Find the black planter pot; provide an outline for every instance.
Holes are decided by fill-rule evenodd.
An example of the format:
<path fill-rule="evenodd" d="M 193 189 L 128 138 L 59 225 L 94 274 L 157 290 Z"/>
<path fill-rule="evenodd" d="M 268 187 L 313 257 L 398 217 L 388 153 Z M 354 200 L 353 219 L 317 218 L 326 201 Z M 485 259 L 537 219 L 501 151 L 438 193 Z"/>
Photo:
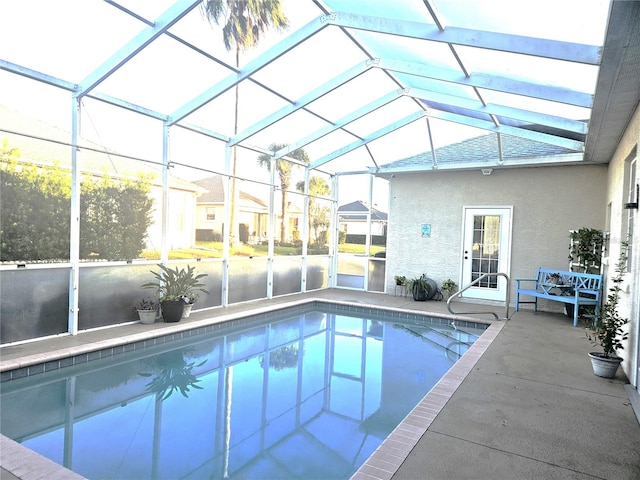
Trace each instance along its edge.
<path fill-rule="evenodd" d="M 165 322 L 179 322 L 182 317 L 185 304 L 182 300 L 178 300 L 174 301 L 161 301 L 162 315 Z"/>
<path fill-rule="evenodd" d="M 427 299 L 427 294 L 426 290 L 419 285 L 414 285 L 412 289 L 412 293 L 414 301 L 426 301 Z"/>

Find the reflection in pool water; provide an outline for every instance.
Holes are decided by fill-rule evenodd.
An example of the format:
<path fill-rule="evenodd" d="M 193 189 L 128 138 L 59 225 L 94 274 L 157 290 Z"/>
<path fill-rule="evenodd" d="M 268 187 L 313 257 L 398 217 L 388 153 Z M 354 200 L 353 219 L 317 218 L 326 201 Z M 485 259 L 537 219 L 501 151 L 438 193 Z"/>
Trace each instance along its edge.
<path fill-rule="evenodd" d="M 5 383 L 0 401 L 1 432 L 5 435 L 87 477 L 132 479 L 207 478 L 323 478 L 349 478 L 480 334 L 484 326 L 455 329 L 426 319 L 407 324 L 312 311 L 259 325 L 219 331 L 215 336 L 196 337 L 104 360 Z"/>

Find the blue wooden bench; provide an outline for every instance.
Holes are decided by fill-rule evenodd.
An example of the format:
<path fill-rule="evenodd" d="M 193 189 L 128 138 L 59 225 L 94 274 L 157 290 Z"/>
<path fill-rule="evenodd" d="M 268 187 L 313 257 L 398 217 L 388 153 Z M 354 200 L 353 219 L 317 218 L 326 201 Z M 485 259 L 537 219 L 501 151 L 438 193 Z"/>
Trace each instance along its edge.
<path fill-rule="evenodd" d="M 521 304 L 534 304 L 534 311 L 537 311 L 537 302 L 538 298 L 561 302 L 574 305 L 573 323 L 576 327 L 580 306 L 595 306 L 595 314 L 597 315 L 601 297 L 602 275 L 598 274 L 590 274 L 566 271 L 561 271 L 553 269 L 539 268 L 536 279 L 516 279 L 516 312 Z M 535 297 L 533 301 L 520 301 L 520 295 Z"/>

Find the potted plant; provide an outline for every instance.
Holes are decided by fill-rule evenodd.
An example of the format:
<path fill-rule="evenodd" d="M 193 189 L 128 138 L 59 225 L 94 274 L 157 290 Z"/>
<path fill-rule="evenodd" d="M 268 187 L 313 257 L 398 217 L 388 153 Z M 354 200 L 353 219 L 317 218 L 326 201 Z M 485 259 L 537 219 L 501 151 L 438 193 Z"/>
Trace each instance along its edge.
<path fill-rule="evenodd" d="M 407 280 L 405 276 L 403 276 L 395 275 L 394 278 L 395 283 L 397 286 L 401 286 L 405 285 Z"/>
<path fill-rule="evenodd" d="M 602 255 L 606 236 L 605 232 L 592 228 L 585 227 L 578 230 L 574 230 L 570 231 L 570 240 L 569 253 L 570 271 L 577 271 L 581 273 L 590 273 L 597 274 L 601 273 Z M 574 305 L 570 303 L 565 303 L 565 309 L 566 315 L 573 318 L 574 314 Z M 581 307 L 579 314 L 583 316 L 586 312 L 586 307 Z M 573 294 L 572 289 L 566 293 Z"/>
<path fill-rule="evenodd" d="M 406 281 L 407 289 L 412 294 L 414 301 L 425 301 L 433 297 L 437 290 L 435 282 L 427 277 L 425 273 L 420 276 Z"/>
<path fill-rule="evenodd" d="M 582 273 L 600 273 L 605 234 L 599 230 L 591 228 L 582 228 L 578 230 L 570 231 L 570 243 L 569 252 L 570 270 Z"/>
<path fill-rule="evenodd" d="M 457 291 L 458 287 L 455 281 L 450 278 L 442 282 L 442 290 L 446 292 L 447 294 L 447 298 Z"/>
<path fill-rule="evenodd" d="M 185 304 L 183 310 L 182 318 L 187 318 L 190 316 L 191 310 L 196 301 L 196 300 L 198 296 L 196 293 L 192 292 L 185 295 L 182 298 Z"/>
<path fill-rule="evenodd" d="M 158 282 L 150 282 L 141 286 L 145 288 L 153 288 L 157 289 L 157 296 L 160 302 L 163 317 L 165 322 L 178 322 L 182 317 L 185 304 L 186 306 L 185 297 L 190 298 L 200 292 L 208 294 L 208 291 L 204 288 L 205 284 L 200 281 L 208 274 L 195 274 L 195 267 L 187 265 L 186 268 L 175 267 L 173 269 L 159 263 L 160 272 L 150 271 Z"/>
<path fill-rule="evenodd" d="M 136 305 L 136 309 L 138 313 L 141 323 L 146 324 L 150 324 L 154 323 L 157 315 L 158 307 L 158 303 L 154 299 L 150 298 L 146 298 L 139 301 Z"/>
<path fill-rule="evenodd" d="M 616 274 L 611 280 L 613 284 L 609 289 L 607 300 L 600 308 L 598 316 L 587 322 L 587 336 L 592 343 L 601 347 L 603 352 L 589 352 L 595 375 L 607 378 L 614 378 L 622 359 L 616 352 L 623 349 L 623 341 L 627 339 L 628 333 L 624 331 L 623 326 L 629 322 L 628 318 L 621 317 L 618 311 L 619 298 L 621 289 L 620 285 L 623 280 L 623 276 L 625 272 L 628 252 L 628 242 L 622 242 L 620 254 L 615 270 Z"/>

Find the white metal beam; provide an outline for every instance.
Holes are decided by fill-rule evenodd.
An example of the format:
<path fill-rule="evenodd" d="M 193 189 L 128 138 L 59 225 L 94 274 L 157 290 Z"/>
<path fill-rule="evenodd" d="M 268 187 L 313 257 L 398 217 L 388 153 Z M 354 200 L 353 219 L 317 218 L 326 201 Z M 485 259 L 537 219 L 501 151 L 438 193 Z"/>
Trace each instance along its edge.
<path fill-rule="evenodd" d="M 333 25 L 367 31 L 424 40 L 500 51 L 594 65 L 598 65 L 601 58 L 601 47 L 539 38 L 448 26 L 444 30 L 440 30 L 437 25 L 431 25 L 421 22 L 405 21 L 387 17 L 376 17 L 343 12 L 332 12 L 327 21 Z"/>
<path fill-rule="evenodd" d="M 0 70 L 4 70 L 56 87 L 73 92 L 77 90 L 77 84 L 49 75 L 40 72 L 2 59 L 0 59 Z"/>
<path fill-rule="evenodd" d="M 559 129 L 582 134 L 587 134 L 587 126 L 586 122 L 536 112 L 497 104 L 484 104 L 480 101 L 472 100 L 423 89 L 415 88 L 410 88 L 405 90 L 407 96 L 420 99 L 424 101 L 430 101 L 470 110 L 483 114 L 490 115 L 495 115 L 532 124 L 544 125 Z"/>
<path fill-rule="evenodd" d="M 292 104 L 288 105 L 256 123 L 231 138 L 231 146 L 235 145 L 264 129 L 284 118 L 305 107 L 333 90 L 338 88 L 353 79 L 372 68 L 374 62 L 369 61 L 361 62 L 317 88 L 306 94 Z"/>
<path fill-rule="evenodd" d="M 181 107 L 170 115 L 170 123 L 175 123 L 187 116 L 249 77 L 271 63 L 327 26 L 322 16 L 310 22 L 300 29 L 284 38 L 273 47 L 246 64 L 239 72 L 233 73 L 221 81 L 206 90 Z"/>
<path fill-rule="evenodd" d="M 295 150 L 304 146 L 337 130 L 375 110 L 399 98 L 403 95 L 404 89 L 399 89 L 383 96 L 338 120 L 322 128 L 299 140 L 288 145 L 274 154 L 275 158 L 280 158 L 287 155 Z"/>
<path fill-rule="evenodd" d="M 480 73 L 472 73 L 470 77 L 466 77 L 456 70 L 443 69 L 432 65 L 384 58 L 374 65 L 384 70 L 390 71 L 464 85 L 509 93 L 533 98 L 537 98 L 576 106 L 589 108 L 592 104 L 593 95 L 588 93 L 573 90 L 565 88 L 546 85 L 523 81 L 505 77 Z"/>
<path fill-rule="evenodd" d="M 201 3 L 201 0 L 176 0 L 176 2 L 163 13 L 157 19 L 153 26 L 149 26 L 144 29 L 123 47 L 119 48 L 115 54 L 96 69 L 80 82 L 78 92 L 80 97 L 86 95 L 91 91 L 99 84 L 111 75 L 182 18 Z"/>
<path fill-rule="evenodd" d="M 418 111 L 373 133 L 362 139 L 351 143 L 309 164 L 309 167 L 313 169 L 367 144 L 372 141 L 426 116 L 426 111 Z"/>
<path fill-rule="evenodd" d="M 451 122 L 465 125 L 498 133 L 525 138 L 531 140 L 554 145 L 579 152 L 584 151 L 584 143 L 579 141 L 517 127 L 505 125 L 496 126 L 493 122 L 485 120 L 476 119 L 462 115 L 431 109 L 427 115 L 431 118 L 436 118 Z"/>

